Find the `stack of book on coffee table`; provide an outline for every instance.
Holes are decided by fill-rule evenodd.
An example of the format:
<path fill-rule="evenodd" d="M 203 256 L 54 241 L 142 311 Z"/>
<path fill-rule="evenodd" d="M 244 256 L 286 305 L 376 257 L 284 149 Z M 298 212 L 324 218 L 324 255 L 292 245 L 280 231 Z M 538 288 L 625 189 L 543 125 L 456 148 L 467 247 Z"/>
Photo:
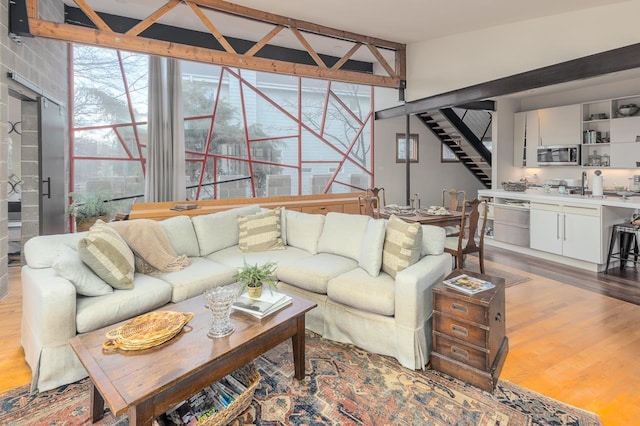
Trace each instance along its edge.
<path fill-rule="evenodd" d="M 239 296 L 233 304 L 233 309 L 247 313 L 261 319 L 272 314 L 289 305 L 292 303 L 292 298 L 286 294 L 273 290 L 263 289 L 262 294 L 259 298 L 250 298 L 246 292 Z"/>

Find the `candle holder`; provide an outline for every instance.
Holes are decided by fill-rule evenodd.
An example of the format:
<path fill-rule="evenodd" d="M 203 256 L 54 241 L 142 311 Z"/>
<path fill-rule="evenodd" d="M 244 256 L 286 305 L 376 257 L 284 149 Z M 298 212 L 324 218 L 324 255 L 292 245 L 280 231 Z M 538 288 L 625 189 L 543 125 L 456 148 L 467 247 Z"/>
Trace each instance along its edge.
<path fill-rule="evenodd" d="M 212 312 L 212 323 L 207 335 L 212 338 L 218 338 L 230 335 L 235 329 L 230 319 L 230 315 L 233 301 L 237 298 L 237 287 L 232 285 L 212 288 L 204 292 L 205 306 Z"/>

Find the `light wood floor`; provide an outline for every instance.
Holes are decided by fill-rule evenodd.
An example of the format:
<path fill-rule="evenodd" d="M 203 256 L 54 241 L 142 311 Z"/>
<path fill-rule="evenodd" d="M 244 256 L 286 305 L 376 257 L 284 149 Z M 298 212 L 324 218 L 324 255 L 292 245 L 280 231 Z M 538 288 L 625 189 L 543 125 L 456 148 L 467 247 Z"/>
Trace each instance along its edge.
<path fill-rule="evenodd" d="M 501 267 L 514 273 L 533 277 L 530 281 L 506 289 L 506 310 L 507 334 L 510 340 L 510 350 L 500 378 L 599 415 L 604 425 L 636 425 L 640 414 L 640 306 L 626 302 L 571 284 L 562 283 L 555 264 L 547 263 L 536 270 L 540 275 L 531 274 L 528 261 L 510 255 L 502 256 L 498 251 L 497 256 L 486 256 L 499 263 Z M 30 371 L 24 360 L 20 342 L 20 280 L 18 267 L 10 267 L 10 294 L 0 302 L 0 316 L 4 325 L 0 330 L 0 393 L 30 382 Z M 592 273 L 571 271 L 572 279 L 582 274 L 584 280 L 597 284 L 598 280 Z M 546 272 L 557 280 L 539 276 Z M 504 265 L 519 265 L 518 269 Z"/>

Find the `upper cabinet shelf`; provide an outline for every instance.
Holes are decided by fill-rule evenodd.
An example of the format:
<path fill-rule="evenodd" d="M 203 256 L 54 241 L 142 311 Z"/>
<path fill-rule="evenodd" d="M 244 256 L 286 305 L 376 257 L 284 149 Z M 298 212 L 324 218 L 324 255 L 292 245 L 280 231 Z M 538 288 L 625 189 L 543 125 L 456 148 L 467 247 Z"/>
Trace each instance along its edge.
<path fill-rule="evenodd" d="M 612 118 L 626 118 L 634 116 L 640 116 L 640 96 L 630 96 L 632 97 L 619 98 L 611 100 L 612 112 Z"/>
<path fill-rule="evenodd" d="M 537 167 L 536 150 L 539 145 L 581 144 L 581 166 L 586 167 L 640 168 L 640 95 L 630 96 L 544 109 L 514 113 L 514 166 Z"/>

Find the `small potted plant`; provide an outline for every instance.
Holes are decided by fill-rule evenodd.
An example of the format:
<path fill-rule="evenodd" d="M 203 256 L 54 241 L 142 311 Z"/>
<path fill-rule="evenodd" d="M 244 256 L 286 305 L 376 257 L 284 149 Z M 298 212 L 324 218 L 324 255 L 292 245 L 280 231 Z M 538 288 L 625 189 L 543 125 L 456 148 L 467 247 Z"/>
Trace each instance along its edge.
<path fill-rule="evenodd" d="M 250 298 L 257 298 L 261 297 L 263 285 L 268 285 L 270 290 L 276 287 L 275 272 L 276 263 L 271 261 L 261 265 L 256 264 L 252 266 L 245 261 L 243 267 L 239 268 L 237 273 L 234 275 L 234 279 L 241 283 L 240 295 L 241 295 L 246 289 Z"/>
<path fill-rule="evenodd" d="M 74 192 L 69 194 L 69 198 L 73 198 L 73 202 L 67 207 L 67 214 L 74 217 L 76 225 L 76 231 L 86 231 L 99 219 L 108 222 L 115 211 L 108 201 L 111 198 L 103 192 L 91 192 L 83 194 Z"/>

